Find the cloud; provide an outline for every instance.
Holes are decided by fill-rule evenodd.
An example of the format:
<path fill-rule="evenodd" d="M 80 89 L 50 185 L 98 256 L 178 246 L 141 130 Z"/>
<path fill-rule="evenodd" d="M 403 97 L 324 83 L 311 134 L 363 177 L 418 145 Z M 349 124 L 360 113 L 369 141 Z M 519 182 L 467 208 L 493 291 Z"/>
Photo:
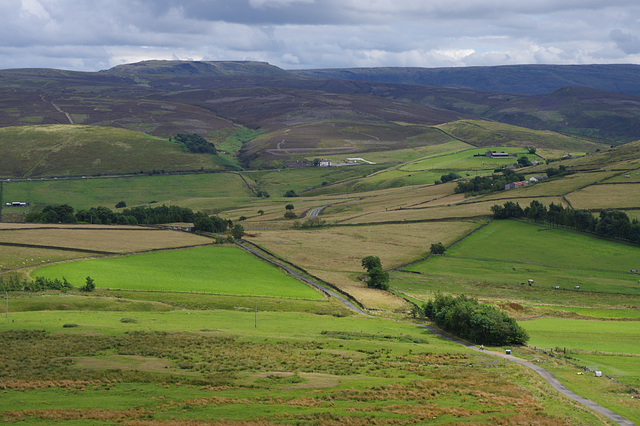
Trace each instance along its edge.
<path fill-rule="evenodd" d="M 635 0 L 542 0 L 526 2 L 506 0 L 280 0 L 45 0 L 1 0 L 0 5 L 0 68 L 19 67 L 51 67 L 90 70 L 102 69 L 122 62 L 156 58 L 200 59 L 207 60 L 250 59 L 267 61 L 281 67 L 308 68 L 364 66 L 453 66 L 531 63 L 637 63 L 640 50 L 640 4 Z"/>
<path fill-rule="evenodd" d="M 640 40 L 635 36 L 631 34 L 625 32 L 619 29 L 615 29 L 610 32 L 610 37 L 615 43 L 617 47 L 625 53 L 629 54 L 633 54 L 640 53 Z"/>

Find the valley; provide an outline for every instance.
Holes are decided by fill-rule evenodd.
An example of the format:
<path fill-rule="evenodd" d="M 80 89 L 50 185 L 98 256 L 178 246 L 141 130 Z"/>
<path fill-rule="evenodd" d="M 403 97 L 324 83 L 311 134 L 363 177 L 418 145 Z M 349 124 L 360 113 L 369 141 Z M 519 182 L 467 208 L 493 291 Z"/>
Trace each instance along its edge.
<path fill-rule="evenodd" d="M 603 87 L 525 94 L 328 77 L 289 72 L 261 63 L 188 63 L 153 61 L 92 74 L 52 70 L 0 70 L 0 288 L 6 299 L 0 326 L 0 391 L 0 417 L 5 422 L 92 424 L 454 424 L 561 424 L 614 424 L 614 420 L 560 395 L 534 371 L 487 352 L 511 355 L 546 369 L 567 388 L 637 425 L 640 411 L 640 247 L 629 242 L 528 217 L 494 219 L 492 207 L 511 202 L 525 209 L 533 202 L 589 212 L 597 221 L 601 212 L 620 212 L 634 225 L 640 218 L 640 134 L 637 130 L 637 94 L 602 93 Z M 438 295 L 464 295 L 515 319 L 530 337 L 526 346 L 486 346 L 485 353 L 451 342 L 421 326 L 434 324 L 422 308 Z M 70 205 L 72 212 L 177 206 L 217 218 L 229 226 L 224 232 L 192 231 L 196 221 L 145 224 L 24 222 L 29 215 L 55 205 Z M 458 191 L 460 182 L 516 173 L 524 183 L 515 189 L 496 188 L 484 193 Z M 368 287 L 363 258 L 376 255 L 388 277 L 388 290 Z M 215 146 L 217 154 L 192 153 L 174 136 L 196 133 Z M 332 290 L 367 314 L 359 314 L 340 300 L 293 276 L 290 271 Z M 57 289 L 32 288 L 37 280 L 70 283 Z M 431 254 L 430 247 L 439 242 L 447 249 L 443 254 Z M 586 115 L 611 118 L 611 123 L 583 120 Z M 232 237 L 232 225 L 241 225 L 242 238 Z M 262 259 L 243 249 L 239 242 L 261 254 Z M 358 157 L 357 164 L 335 166 Z M 487 151 L 506 154 L 495 159 Z M 95 281 L 92 292 L 82 286 Z"/>

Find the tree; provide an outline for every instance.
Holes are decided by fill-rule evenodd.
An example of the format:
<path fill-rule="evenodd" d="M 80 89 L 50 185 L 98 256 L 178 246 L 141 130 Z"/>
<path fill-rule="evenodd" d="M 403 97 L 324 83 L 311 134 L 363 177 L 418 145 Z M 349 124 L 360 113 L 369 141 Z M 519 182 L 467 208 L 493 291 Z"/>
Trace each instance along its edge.
<path fill-rule="evenodd" d="M 368 272 L 369 277 L 366 281 L 368 287 L 386 290 L 389 288 L 389 274 L 380 267 L 375 267 Z"/>
<path fill-rule="evenodd" d="M 533 156 L 536 152 L 536 148 L 534 147 L 528 147 L 528 151 L 530 155 L 531 153 Z"/>
<path fill-rule="evenodd" d="M 388 272 L 384 271 L 381 264 L 379 257 L 375 256 L 368 256 L 363 258 L 361 263 L 362 263 L 363 268 L 367 270 L 368 275 L 368 279 L 366 281 L 368 287 L 372 288 L 376 288 L 386 290 L 389 288 L 389 276 Z"/>
<path fill-rule="evenodd" d="M 81 287 L 81 290 L 86 292 L 90 292 L 94 291 L 95 287 L 95 284 L 93 279 L 89 276 L 87 276 L 85 286 Z"/>
<path fill-rule="evenodd" d="M 118 202 L 115 206 L 115 208 L 122 208 L 126 207 L 126 203 L 125 201 L 122 201 Z"/>
<path fill-rule="evenodd" d="M 291 210 L 287 210 L 284 215 L 285 218 L 288 219 L 293 219 L 297 218 L 297 214 Z"/>
<path fill-rule="evenodd" d="M 292 204 L 287 204 L 285 207 L 286 210 L 292 210 L 294 209 L 294 205 Z"/>
<path fill-rule="evenodd" d="M 436 255 L 443 255 L 446 250 L 446 248 L 443 243 L 439 242 L 440 243 L 431 244 L 430 250 L 431 254 Z"/>
<path fill-rule="evenodd" d="M 282 196 L 287 197 L 298 197 L 298 194 L 293 190 L 289 190 Z"/>
<path fill-rule="evenodd" d="M 381 268 L 381 262 L 379 257 L 377 256 L 365 256 L 367 257 L 363 258 L 361 263 L 363 268 L 367 270 L 367 272 L 375 268 Z"/>
<path fill-rule="evenodd" d="M 238 240 L 242 238 L 245 232 L 244 228 L 241 224 L 237 224 L 232 227 L 231 232 L 231 233 L 235 240 Z"/>
<path fill-rule="evenodd" d="M 260 215 L 264 215 L 264 210 L 261 209 L 256 212 Z"/>
<path fill-rule="evenodd" d="M 517 158 L 517 162 L 520 167 L 524 167 L 531 166 L 532 164 L 528 157 L 524 156 Z"/>

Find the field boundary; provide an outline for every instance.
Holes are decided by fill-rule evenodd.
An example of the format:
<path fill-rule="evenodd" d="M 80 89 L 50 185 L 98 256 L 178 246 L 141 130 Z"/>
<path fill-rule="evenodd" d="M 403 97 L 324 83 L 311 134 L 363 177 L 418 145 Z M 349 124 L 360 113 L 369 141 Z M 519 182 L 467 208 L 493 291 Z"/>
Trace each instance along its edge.
<path fill-rule="evenodd" d="M 333 285 L 311 274 L 303 268 L 285 260 L 272 253 L 256 244 L 243 239 L 243 243 L 235 243 L 239 246 L 256 256 L 278 267 L 283 269 L 295 277 L 301 280 L 328 295 L 334 297 L 341 301 L 348 307 L 358 313 L 368 316 L 371 316 L 364 311 L 365 308 L 356 298 Z M 312 278 L 312 279 L 307 278 L 296 272 L 292 269 L 296 269 Z M 279 261 L 271 259 L 266 256 L 261 254 L 261 251 Z M 253 248 L 249 247 L 245 244 L 251 245 Z M 289 265 L 285 267 L 282 263 Z"/>
<path fill-rule="evenodd" d="M 424 261 L 435 255 L 430 253 L 427 255 L 413 261 L 391 268 L 389 269 L 392 271 L 396 271 L 412 273 L 420 274 L 420 272 L 412 271 L 401 271 L 401 269 Z M 447 246 L 447 249 L 459 243 L 475 233 L 479 231 L 491 223 L 494 219 L 490 219 L 484 223 L 460 237 Z"/>

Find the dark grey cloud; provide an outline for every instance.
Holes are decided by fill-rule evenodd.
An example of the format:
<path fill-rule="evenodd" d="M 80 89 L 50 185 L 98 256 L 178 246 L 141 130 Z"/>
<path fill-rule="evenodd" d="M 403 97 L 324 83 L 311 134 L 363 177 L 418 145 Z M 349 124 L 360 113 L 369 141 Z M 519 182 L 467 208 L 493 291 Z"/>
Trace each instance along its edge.
<path fill-rule="evenodd" d="M 640 63 L 640 4 L 635 0 L 541 0 L 525 2 L 507 0 L 301 0 L 1 0 L 0 5 L 0 68 L 27 67 L 50 67 L 86 70 L 102 69 L 122 63 L 148 59 L 247 60 L 263 60 L 284 68 L 304 68 L 378 66 L 452 66 L 533 63 Z"/>

